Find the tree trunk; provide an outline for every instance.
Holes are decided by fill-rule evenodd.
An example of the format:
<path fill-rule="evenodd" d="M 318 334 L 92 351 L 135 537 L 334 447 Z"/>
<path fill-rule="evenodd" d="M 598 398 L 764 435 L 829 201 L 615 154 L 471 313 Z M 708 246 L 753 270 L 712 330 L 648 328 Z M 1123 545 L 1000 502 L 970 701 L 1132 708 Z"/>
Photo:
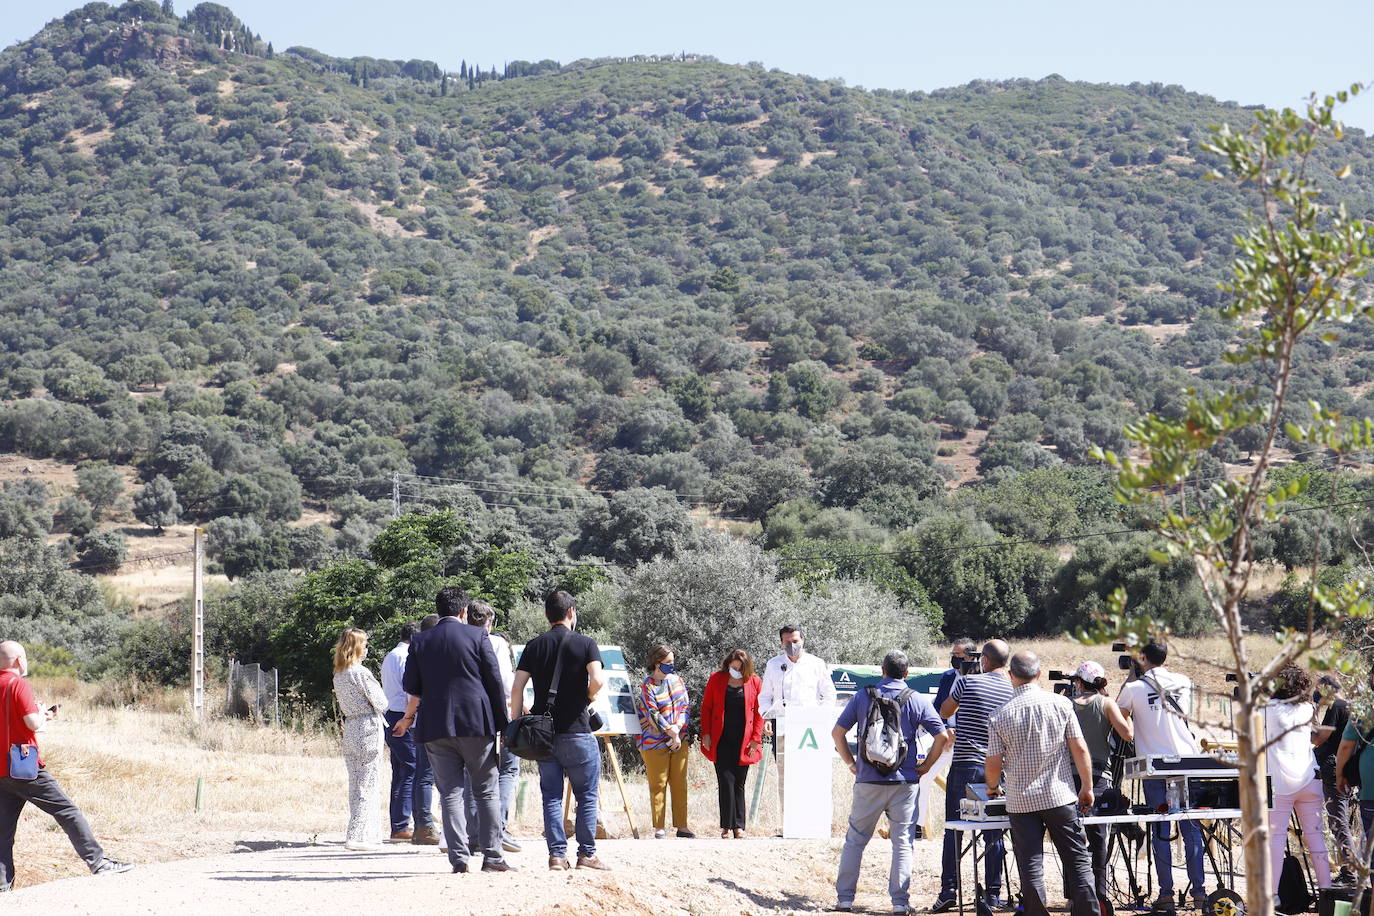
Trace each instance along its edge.
<path fill-rule="evenodd" d="M 1245 723 L 1237 728 L 1238 765 L 1244 872 L 1246 883 L 1246 916 L 1273 916 L 1273 878 L 1270 857 L 1270 837 L 1266 791 L 1266 759 L 1262 748 L 1265 742 L 1262 714 L 1258 712 L 1246 714 L 1245 707 L 1249 705 L 1247 697 L 1238 704 Z M 1241 689 L 1248 693 L 1247 685 Z"/>

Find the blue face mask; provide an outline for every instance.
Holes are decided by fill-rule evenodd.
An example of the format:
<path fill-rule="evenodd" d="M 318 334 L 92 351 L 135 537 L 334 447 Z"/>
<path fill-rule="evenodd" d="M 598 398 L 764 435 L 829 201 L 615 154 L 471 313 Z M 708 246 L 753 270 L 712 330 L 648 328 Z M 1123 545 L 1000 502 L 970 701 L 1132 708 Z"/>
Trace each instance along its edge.
<path fill-rule="evenodd" d="M 665 675 L 672 674 L 675 670 L 675 665 L 671 663 L 663 663 L 658 666 L 660 672 Z"/>

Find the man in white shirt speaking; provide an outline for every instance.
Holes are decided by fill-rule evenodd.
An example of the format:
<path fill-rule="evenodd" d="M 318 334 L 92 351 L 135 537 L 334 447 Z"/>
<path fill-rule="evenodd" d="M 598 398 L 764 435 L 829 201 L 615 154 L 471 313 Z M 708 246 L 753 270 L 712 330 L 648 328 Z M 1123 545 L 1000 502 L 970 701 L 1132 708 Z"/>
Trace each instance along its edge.
<path fill-rule="evenodd" d="M 1122 713 L 1133 722 L 1136 755 L 1198 755 L 1202 752 L 1186 721 L 1192 710 L 1192 682 L 1187 676 L 1168 671 L 1164 666 L 1168 656 L 1167 645 L 1153 639 L 1140 650 L 1138 677 L 1123 686 L 1117 700 Z M 1166 823 L 1153 825 L 1152 843 L 1160 892 L 1151 911 L 1157 914 L 1175 913 L 1172 843 L 1166 838 L 1175 826 L 1182 836 L 1192 899 L 1200 909 L 1205 901 L 1203 845 L 1200 828 L 1196 820 L 1183 820 L 1174 825 Z M 1166 802 L 1166 785 L 1164 779 L 1148 779 L 1142 781 L 1146 803 L 1154 809 Z"/>
<path fill-rule="evenodd" d="M 765 734 L 774 734 L 774 753 L 778 771 L 779 817 L 782 821 L 784 800 L 785 748 L 779 740 L 784 734 L 786 709 L 790 706 L 835 708 L 836 692 L 826 661 L 804 651 L 804 633 L 798 626 L 786 625 L 778 631 L 783 653 L 769 659 L 764 672 L 759 700 L 759 707 L 765 719 Z"/>

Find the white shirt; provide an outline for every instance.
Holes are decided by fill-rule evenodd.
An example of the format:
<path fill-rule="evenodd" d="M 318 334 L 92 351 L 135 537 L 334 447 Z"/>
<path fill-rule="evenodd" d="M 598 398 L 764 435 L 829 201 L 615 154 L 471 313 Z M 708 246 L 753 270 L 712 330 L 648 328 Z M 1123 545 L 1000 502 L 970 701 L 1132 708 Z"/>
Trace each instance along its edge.
<path fill-rule="evenodd" d="M 409 697 L 402 688 L 402 678 L 408 657 L 409 643 L 401 642 L 386 655 L 381 666 L 381 685 L 387 699 L 387 711 L 404 712 Z"/>
<path fill-rule="evenodd" d="M 759 697 L 759 707 L 764 717 L 775 720 L 775 731 L 782 733 L 785 706 L 835 707 L 836 693 L 828 665 L 818 657 L 803 651 L 795 661 L 784 654 L 773 657 L 766 665 Z"/>
<path fill-rule="evenodd" d="M 514 683 L 513 654 L 509 643 L 505 638 L 494 633 L 487 636 L 492 646 L 497 659 L 504 696 L 508 707 Z"/>
<path fill-rule="evenodd" d="M 1171 672 L 1162 667 L 1156 667 L 1146 672 L 1144 678 L 1135 680 L 1123 686 L 1118 698 L 1119 707 L 1130 715 L 1133 723 L 1135 748 L 1138 755 L 1201 754 L 1200 748 L 1192 734 L 1184 717 L 1192 713 L 1192 682 L 1187 676 Z M 1155 689 L 1155 685 L 1174 701 L 1162 699 Z M 1174 703 L 1182 711 L 1183 715 L 1174 709 Z"/>
<path fill-rule="evenodd" d="M 1290 795 L 1296 793 L 1317 777 L 1318 770 L 1311 738 L 1314 709 L 1310 702 L 1296 702 L 1272 701 L 1263 708 L 1266 741 L 1275 742 L 1266 749 L 1267 772 L 1272 779 L 1274 795 Z"/>

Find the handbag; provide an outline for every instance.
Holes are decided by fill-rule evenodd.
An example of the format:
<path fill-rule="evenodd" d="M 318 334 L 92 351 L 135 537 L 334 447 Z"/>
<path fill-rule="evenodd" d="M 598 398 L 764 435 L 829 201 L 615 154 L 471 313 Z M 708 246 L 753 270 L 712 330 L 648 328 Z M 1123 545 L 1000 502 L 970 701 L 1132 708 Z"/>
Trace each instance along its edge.
<path fill-rule="evenodd" d="M 38 746 L 31 744 L 12 744 L 9 751 L 8 769 L 10 778 L 27 781 L 36 779 L 39 771 L 39 759 Z"/>
<path fill-rule="evenodd" d="M 526 714 L 511 720 L 503 731 L 502 738 L 505 746 L 517 757 L 536 761 L 545 760 L 552 756 L 555 730 L 552 712 L 558 691 L 566 646 L 560 648 L 545 704 L 545 712 L 538 714 Z"/>

